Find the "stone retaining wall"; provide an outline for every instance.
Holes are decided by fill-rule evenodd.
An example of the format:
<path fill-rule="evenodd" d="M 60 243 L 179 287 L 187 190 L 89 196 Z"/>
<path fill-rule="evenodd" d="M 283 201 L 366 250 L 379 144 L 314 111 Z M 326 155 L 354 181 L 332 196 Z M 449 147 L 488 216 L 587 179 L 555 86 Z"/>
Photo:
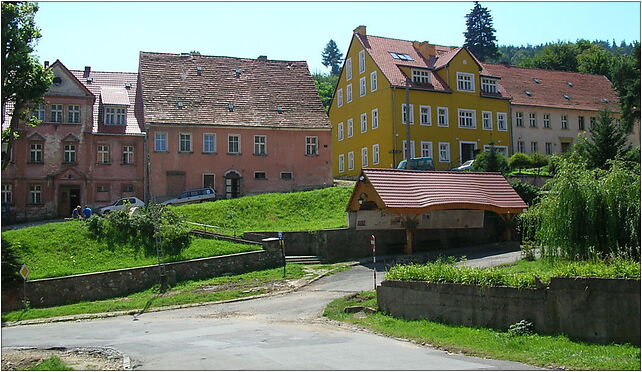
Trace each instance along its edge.
<path fill-rule="evenodd" d="M 521 320 L 527 320 L 533 323 L 536 331 L 543 334 L 565 334 L 572 338 L 598 343 L 631 343 L 640 346 L 640 280 L 629 279 L 577 278 L 552 278 L 549 287 L 541 289 L 521 289 L 509 287 L 485 287 L 448 283 L 437 283 L 417 281 L 384 281 L 377 289 L 378 305 L 383 311 L 404 319 L 427 319 L 451 324 L 499 329 L 504 330 Z"/>
<path fill-rule="evenodd" d="M 26 281 L 26 293 L 32 307 L 48 307 L 80 302 L 98 300 L 122 296 L 147 289 L 160 282 L 159 267 L 155 265 L 68 276 L 64 277 L 34 280 Z M 218 276 L 235 274 L 278 267 L 283 265 L 283 257 L 277 241 L 265 241 L 263 245 L 264 250 L 169 263 L 165 264 L 168 280 L 172 284 L 178 281 L 204 279 Z M 22 308 L 23 286 L 20 282 L 17 288 L 2 288 L 2 312 L 11 311 Z"/>

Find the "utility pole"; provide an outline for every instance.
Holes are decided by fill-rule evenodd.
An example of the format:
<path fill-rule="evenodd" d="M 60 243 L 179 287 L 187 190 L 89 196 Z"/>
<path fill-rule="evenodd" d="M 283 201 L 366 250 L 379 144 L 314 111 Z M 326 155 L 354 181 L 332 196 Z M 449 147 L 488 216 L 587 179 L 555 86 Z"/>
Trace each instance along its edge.
<path fill-rule="evenodd" d="M 411 134 L 410 125 L 411 121 L 411 117 L 410 98 L 409 100 L 410 95 L 409 90 L 410 85 L 410 81 L 406 76 L 406 83 L 405 87 L 406 97 L 406 119 L 407 117 L 406 124 L 406 158 L 409 162 L 411 158 L 411 141 L 410 143 Z"/>

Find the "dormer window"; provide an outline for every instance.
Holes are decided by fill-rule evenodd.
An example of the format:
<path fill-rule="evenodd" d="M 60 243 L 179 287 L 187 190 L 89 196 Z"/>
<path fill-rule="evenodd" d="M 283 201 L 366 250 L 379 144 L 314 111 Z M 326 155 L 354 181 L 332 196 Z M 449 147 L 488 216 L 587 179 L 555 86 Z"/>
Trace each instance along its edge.
<path fill-rule="evenodd" d="M 425 70 L 412 69 L 412 80 L 414 83 L 421 84 L 429 84 L 431 83 L 431 79 L 429 71 Z"/>
<path fill-rule="evenodd" d="M 104 124 L 109 125 L 126 125 L 126 108 L 114 107 L 105 107 Z"/>
<path fill-rule="evenodd" d="M 460 91 L 470 92 L 474 92 L 475 90 L 474 78 L 474 74 L 470 73 L 457 72 L 457 89 Z"/>
<path fill-rule="evenodd" d="M 496 93 L 498 92 L 497 87 L 497 82 L 495 79 L 483 78 L 481 80 L 481 88 L 483 92 L 488 93 Z"/>

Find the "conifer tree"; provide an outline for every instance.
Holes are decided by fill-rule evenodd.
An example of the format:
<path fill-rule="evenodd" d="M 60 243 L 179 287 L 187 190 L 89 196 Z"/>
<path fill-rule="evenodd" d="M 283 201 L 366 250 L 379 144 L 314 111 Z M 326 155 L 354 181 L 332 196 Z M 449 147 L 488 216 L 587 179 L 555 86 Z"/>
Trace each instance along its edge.
<path fill-rule="evenodd" d="M 331 74 L 336 75 L 340 74 L 340 69 L 341 63 L 343 59 L 343 55 L 338 48 L 335 42 L 331 39 L 328 43 L 324 49 L 322 53 L 322 64 L 327 67 L 331 67 Z"/>
<path fill-rule="evenodd" d="M 492 17 L 487 8 L 481 6 L 479 2 L 475 2 L 473 8 L 470 13 L 466 15 L 466 21 L 467 31 L 464 32 L 465 40 L 464 46 L 468 48 L 481 62 L 494 58 L 498 55 L 498 51 L 495 34 Z"/>
<path fill-rule="evenodd" d="M 599 168 L 606 169 L 609 167 L 608 160 L 624 157 L 626 153 L 631 147 L 628 143 L 626 133 L 621 127 L 606 110 L 602 110 L 594 125 L 590 130 L 591 136 L 582 142 L 578 142 L 577 148 L 580 153 L 584 155 L 590 168 Z"/>

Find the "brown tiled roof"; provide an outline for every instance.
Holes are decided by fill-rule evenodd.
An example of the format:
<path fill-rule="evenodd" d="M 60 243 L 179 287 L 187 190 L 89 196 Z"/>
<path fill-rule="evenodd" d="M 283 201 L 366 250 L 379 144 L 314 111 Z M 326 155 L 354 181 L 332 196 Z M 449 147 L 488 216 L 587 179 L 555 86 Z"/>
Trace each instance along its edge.
<path fill-rule="evenodd" d="M 165 124 L 194 124 L 321 128 L 330 128 L 330 124 L 315 87 L 306 62 L 302 61 L 284 61 L 227 57 L 140 52 L 140 69 L 146 123 Z M 234 104 L 232 112 L 228 108 L 228 104 Z M 277 112 L 277 107 L 283 108 L 281 113 Z M 235 70 L 240 70 L 238 77 Z"/>
<path fill-rule="evenodd" d="M 69 70 L 73 75 L 88 89 L 97 97 L 93 110 L 93 133 L 100 133 L 141 134 L 143 130 L 142 105 L 141 100 L 137 98 L 137 86 L 138 74 L 127 72 L 113 72 L 91 71 L 87 75 L 84 70 Z M 101 100 L 104 101 L 105 97 L 101 96 L 101 93 L 107 93 L 109 103 L 114 100 L 111 92 L 118 89 L 121 93 L 117 100 L 118 104 L 129 104 L 127 112 L 127 126 L 104 125 L 98 122 Z M 126 88 L 125 84 L 131 84 L 131 88 Z M 91 83 L 87 80 L 91 77 Z M 122 95 L 126 92 L 126 96 Z"/>
<path fill-rule="evenodd" d="M 485 70 L 496 76 L 501 76 L 501 84 L 512 97 L 511 104 L 549 107 L 565 109 L 588 110 L 600 110 L 606 107 L 610 110 L 618 111 L 618 99 L 610 81 L 604 76 L 561 71 L 515 67 L 502 64 L 483 64 Z M 530 96 L 524 92 L 529 91 Z M 602 100 L 607 99 L 608 103 Z M 569 98 L 564 98 L 566 94 Z"/>
<path fill-rule="evenodd" d="M 370 182 L 385 205 L 391 212 L 404 210 L 419 213 L 430 210 L 449 209 L 479 209 L 493 211 L 500 214 L 511 213 L 521 213 L 527 206 L 502 175 L 497 173 L 460 172 L 438 171 L 417 171 L 390 169 L 363 169 L 362 173 L 366 178 L 366 182 Z"/>
<path fill-rule="evenodd" d="M 124 87 L 110 87 L 103 86 L 101 89 L 100 98 L 104 104 L 113 105 L 130 105 L 127 89 Z"/>

